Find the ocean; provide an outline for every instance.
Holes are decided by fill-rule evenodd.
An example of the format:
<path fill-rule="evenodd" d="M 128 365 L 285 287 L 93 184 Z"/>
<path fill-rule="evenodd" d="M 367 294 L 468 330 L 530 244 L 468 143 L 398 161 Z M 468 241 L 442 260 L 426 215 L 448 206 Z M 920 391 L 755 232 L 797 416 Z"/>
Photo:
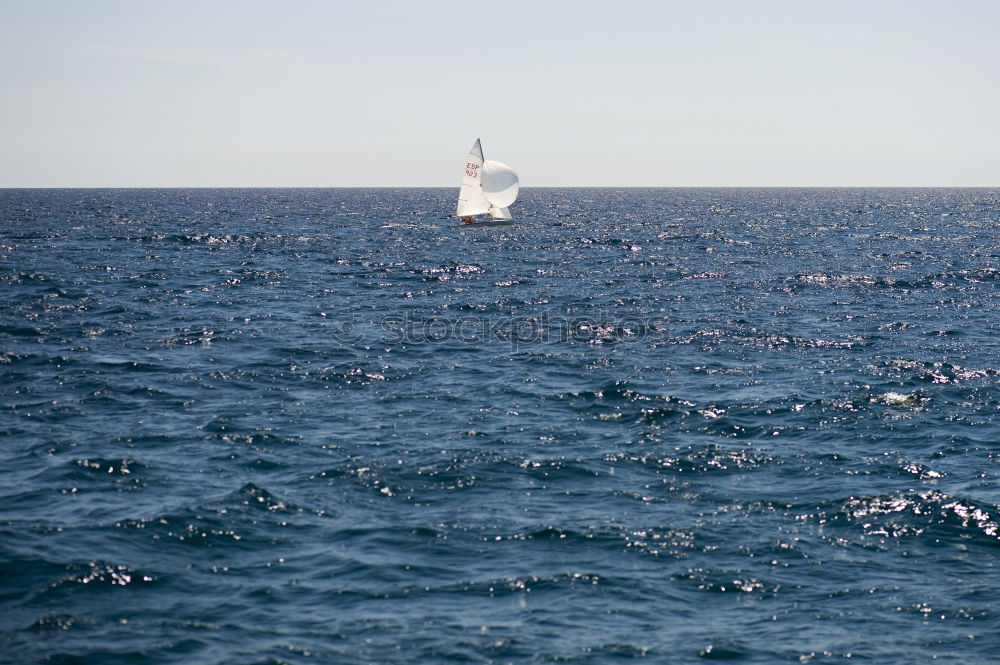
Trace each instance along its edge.
<path fill-rule="evenodd" d="M 212 189 L 0 190 L 0 662 L 250 664 L 725 662 L 744 663 L 987 663 L 1000 653 L 1000 343 L 1000 189 L 523 189 L 510 227 L 462 228 L 452 216 L 457 189 L 380 189 Z"/>

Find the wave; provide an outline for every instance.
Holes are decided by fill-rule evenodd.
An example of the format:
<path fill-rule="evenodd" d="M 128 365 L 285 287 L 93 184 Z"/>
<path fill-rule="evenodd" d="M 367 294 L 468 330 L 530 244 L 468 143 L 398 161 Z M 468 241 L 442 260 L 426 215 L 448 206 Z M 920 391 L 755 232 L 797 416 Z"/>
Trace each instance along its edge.
<path fill-rule="evenodd" d="M 991 548 L 1000 548 L 1000 512 L 997 507 L 932 489 L 902 490 L 887 494 L 851 497 L 843 501 L 835 511 L 819 520 L 824 526 L 842 533 L 845 529 L 854 533 L 849 539 L 860 545 L 882 547 L 886 542 L 915 540 L 925 547 L 932 548 L 948 545 L 964 549 L 975 545 Z"/>

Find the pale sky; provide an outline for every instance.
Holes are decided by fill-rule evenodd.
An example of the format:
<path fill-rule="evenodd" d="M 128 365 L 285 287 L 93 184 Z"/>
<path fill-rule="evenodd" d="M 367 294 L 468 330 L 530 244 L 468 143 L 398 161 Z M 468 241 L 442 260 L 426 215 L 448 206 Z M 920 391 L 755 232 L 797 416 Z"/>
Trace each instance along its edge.
<path fill-rule="evenodd" d="M 1000 186 L 1000 2 L 993 0 L 558 0 L 327 0 L 0 0 L 0 187 L 383 186 L 458 186 L 466 152 L 479 136 L 487 157 L 513 165 L 525 186 Z"/>

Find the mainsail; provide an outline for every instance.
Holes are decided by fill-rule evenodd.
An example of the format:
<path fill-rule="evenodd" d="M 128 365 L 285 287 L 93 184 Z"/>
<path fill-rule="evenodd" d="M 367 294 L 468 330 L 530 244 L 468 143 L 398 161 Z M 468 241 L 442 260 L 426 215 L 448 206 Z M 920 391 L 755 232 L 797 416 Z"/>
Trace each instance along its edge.
<path fill-rule="evenodd" d="M 456 213 L 458 217 L 473 216 L 487 213 L 495 220 L 512 220 L 508 207 L 516 200 L 519 188 L 519 182 L 516 173 L 507 165 L 497 161 L 484 159 L 480 140 L 478 138 L 469 153 L 465 167 Z"/>
<path fill-rule="evenodd" d="M 489 212 L 490 204 L 486 197 L 481 181 L 484 160 L 480 141 L 478 138 L 468 154 L 461 186 L 456 214 L 460 217 L 478 215 Z"/>

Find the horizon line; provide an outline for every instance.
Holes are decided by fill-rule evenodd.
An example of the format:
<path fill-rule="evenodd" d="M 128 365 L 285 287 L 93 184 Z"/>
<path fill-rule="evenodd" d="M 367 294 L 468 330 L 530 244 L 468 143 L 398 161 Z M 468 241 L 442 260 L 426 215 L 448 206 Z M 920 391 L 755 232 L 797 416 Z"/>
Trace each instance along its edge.
<path fill-rule="evenodd" d="M 460 186 L 434 185 L 88 185 L 84 186 L 72 185 L 52 185 L 12 186 L 0 185 L 0 191 L 21 190 L 79 190 L 140 189 L 174 190 L 189 189 L 446 189 L 459 190 Z M 1000 184 L 995 185 L 539 185 L 521 186 L 521 189 L 999 189 Z"/>

